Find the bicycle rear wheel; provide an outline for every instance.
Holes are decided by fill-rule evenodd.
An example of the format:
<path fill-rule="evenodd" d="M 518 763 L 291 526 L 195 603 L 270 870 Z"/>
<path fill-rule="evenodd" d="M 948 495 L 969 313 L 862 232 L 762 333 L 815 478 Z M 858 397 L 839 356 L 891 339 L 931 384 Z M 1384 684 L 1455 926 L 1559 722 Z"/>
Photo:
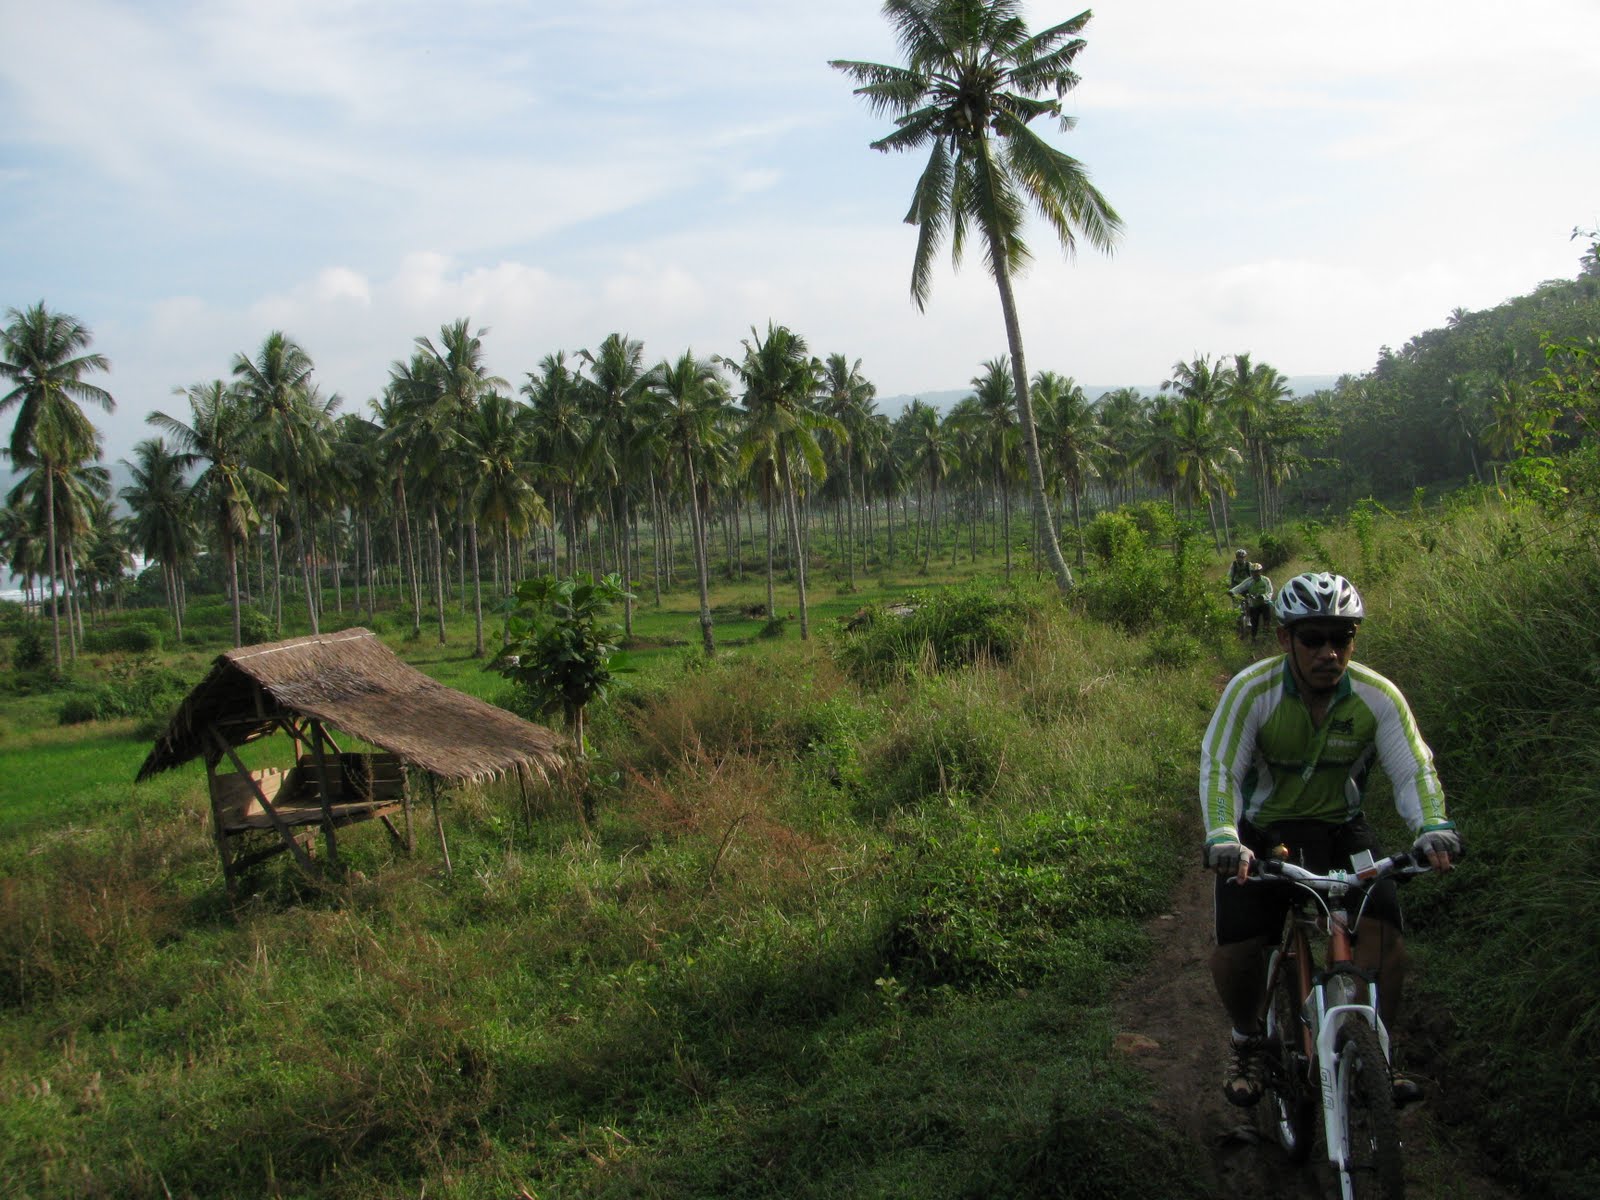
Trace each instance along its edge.
<path fill-rule="evenodd" d="M 1300 1007 L 1294 962 L 1281 953 L 1275 954 L 1271 972 L 1272 989 L 1265 1022 L 1268 1051 L 1268 1111 L 1277 1140 L 1292 1163 L 1304 1163 L 1310 1155 L 1314 1142 L 1317 1099 L 1309 1078 L 1309 1063 L 1303 1048 L 1299 1015 Z"/>
<path fill-rule="evenodd" d="M 1404 1182 L 1402 1154 L 1389 1070 L 1375 1029 L 1366 1020 L 1354 1015 L 1344 1016 L 1335 1041 L 1335 1082 L 1343 1110 L 1347 1161 L 1340 1173 L 1343 1200 L 1404 1200 Z"/>

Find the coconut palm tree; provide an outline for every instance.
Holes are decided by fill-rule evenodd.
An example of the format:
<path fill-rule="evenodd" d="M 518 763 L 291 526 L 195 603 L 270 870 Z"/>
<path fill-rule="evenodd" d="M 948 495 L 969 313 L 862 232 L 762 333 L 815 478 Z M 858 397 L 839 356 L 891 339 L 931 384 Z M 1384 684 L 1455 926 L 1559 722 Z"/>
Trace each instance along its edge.
<path fill-rule="evenodd" d="M 1132 499 L 1132 480 L 1138 454 L 1138 449 L 1146 418 L 1144 401 L 1136 388 L 1125 387 L 1103 394 L 1097 402 L 1096 410 L 1101 429 L 1099 439 L 1102 445 L 1108 493 L 1120 489 L 1122 504 Z"/>
<path fill-rule="evenodd" d="M 473 522 L 483 521 L 499 532 L 496 555 L 505 565 L 504 595 L 508 598 L 515 589 L 513 539 L 521 544 L 535 524 L 549 524 L 550 510 L 535 488 L 537 473 L 530 411 L 497 391 L 483 396 L 466 428 L 475 479 L 470 497 Z"/>
<path fill-rule="evenodd" d="M 991 472 L 993 485 L 1000 495 L 1002 510 L 1002 538 L 1005 560 L 1005 577 L 1008 582 L 1012 573 L 1011 518 L 1011 493 L 1017 449 L 1020 444 L 1008 356 L 1002 355 L 983 364 L 983 370 L 969 381 L 973 388 L 971 414 L 976 424 L 983 456 Z"/>
<path fill-rule="evenodd" d="M 130 470 L 132 482 L 119 493 L 134 515 L 130 532 L 142 557 L 160 565 L 173 618 L 177 641 L 182 642 L 184 617 L 182 570 L 195 557 L 196 545 L 191 487 L 185 479 L 188 455 L 170 450 L 162 438 L 145 439 L 134 446 L 135 461 L 121 460 Z"/>
<path fill-rule="evenodd" d="M 261 521 L 255 495 L 283 493 L 283 485 L 247 460 L 251 433 L 251 414 L 243 395 L 220 379 L 173 390 L 189 399 L 190 417 L 188 424 L 159 411 L 148 414 L 147 422 L 174 437 L 185 468 L 201 463 L 205 465 L 192 484 L 192 494 L 225 556 L 232 615 L 234 646 L 242 645 L 238 554 Z"/>
<path fill-rule="evenodd" d="M 580 458 L 588 437 L 587 419 L 583 411 L 579 378 L 567 367 L 563 351 L 543 357 L 537 375 L 529 371 L 520 390 L 529 400 L 532 408 L 531 430 L 534 441 L 532 453 L 551 493 L 563 497 L 558 518 L 564 539 L 568 572 L 573 571 L 577 550 L 577 517 Z M 552 562 L 553 573 L 560 575 L 557 562 Z"/>
<path fill-rule="evenodd" d="M 860 358 L 851 362 L 844 354 L 836 352 L 829 355 L 823 366 L 823 410 L 839 424 L 840 433 L 832 438 L 836 445 L 838 462 L 844 467 L 844 483 L 846 532 L 844 556 L 847 566 L 847 586 L 852 592 L 855 586 L 854 551 L 857 536 L 854 506 L 856 443 L 870 415 L 876 394 L 876 386 L 862 376 Z"/>
<path fill-rule="evenodd" d="M 287 511 L 295 537 L 311 630 L 319 633 L 319 597 L 313 579 L 315 569 L 308 541 L 311 501 L 309 495 L 318 440 L 318 414 L 308 400 L 314 363 L 301 346 L 281 331 L 271 331 L 254 357 L 236 353 L 231 369 L 263 441 L 267 474 L 281 482 L 286 489 Z M 274 540 L 275 568 L 278 549 Z"/>
<path fill-rule="evenodd" d="M 1109 252 L 1120 229 L 1120 218 L 1093 185 L 1081 163 L 1045 141 L 1029 126 L 1040 117 L 1057 120 L 1065 132 L 1075 121 L 1062 111 L 1061 98 L 1080 82 L 1071 65 L 1085 44 L 1080 35 L 1091 15 L 1088 11 L 1033 35 L 1021 16 L 1022 0 L 887 0 L 882 7 L 906 59 L 905 67 L 835 59 L 830 65 L 854 78 L 873 113 L 895 117 L 896 131 L 870 144 L 881 151 L 930 151 L 905 220 L 919 229 L 911 280 L 912 299 L 923 309 L 931 289 L 933 263 L 947 235 L 958 264 L 970 229 L 976 230 L 998 289 L 1011 360 L 1017 412 L 1047 559 L 1063 592 L 1073 587 L 1072 575 L 1062 555 L 1049 508 L 1030 395 L 1021 328 L 1011 281 L 1031 257 L 1021 231 L 1030 206 L 1043 216 L 1069 255 L 1080 237 Z"/>
<path fill-rule="evenodd" d="M 0 330 L 0 379 L 12 386 L 0 399 L 0 414 L 17 409 L 9 446 L 14 465 L 36 464 L 43 470 L 48 576 L 51 582 L 51 612 L 55 670 L 61 670 L 60 617 L 55 585 L 58 551 L 53 488 L 62 468 L 96 440 L 93 428 L 79 406 L 86 402 L 108 412 L 114 409 L 114 400 L 108 391 L 85 381 L 86 374 L 110 369 L 109 361 L 99 353 L 85 353 L 93 337 L 87 327 L 70 315 L 49 312 L 42 301 L 26 310 L 8 309 L 6 326 Z"/>
<path fill-rule="evenodd" d="M 1081 499 L 1091 472 L 1094 458 L 1100 450 L 1099 426 L 1094 411 L 1081 387 L 1072 378 L 1041 370 L 1033 381 L 1041 439 L 1048 462 L 1059 474 L 1069 493 L 1077 548 L 1077 564 L 1080 569 L 1084 566 L 1084 551 L 1081 524 Z"/>
<path fill-rule="evenodd" d="M 698 359 L 687 350 L 676 362 L 663 361 L 647 375 L 645 399 L 640 418 L 648 434 L 668 450 L 680 470 L 688 497 L 704 652 L 709 657 L 715 653 L 712 618 L 710 609 L 706 517 L 701 492 L 703 477 L 695 462 L 723 440 L 723 417 L 728 401 L 726 388 L 712 359 Z"/>
<path fill-rule="evenodd" d="M 837 421 L 813 407 L 820 390 L 821 365 L 809 355 L 805 340 L 786 327 L 770 324 L 764 338 L 752 327 L 751 338 L 743 340 L 744 357 L 737 361 L 722 359 L 744 386 L 743 404 L 748 418 L 741 458 L 745 469 L 755 466 L 769 485 L 776 483 L 787 517 L 792 558 L 796 575 L 801 639 L 810 636 L 806 586 L 806 543 L 797 500 L 796 472 L 803 472 L 819 485 L 827 477 L 826 461 L 816 435 L 824 431 L 843 432 Z M 771 503 L 768 508 L 769 601 L 771 594 Z"/>
<path fill-rule="evenodd" d="M 625 637 L 633 633 L 632 553 L 631 547 L 632 499 L 628 485 L 631 449 L 636 445 L 638 401 L 644 387 L 644 343 L 613 331 L 595 351 L 581 350 L 578 355 L 589 364 L 591 378 L 587 390 L 591 416 L 588 439 L 581 461 L 584 468 L 610 492 L 612 524 L 623 592 Z"/>
<path fill-rule="evenodd" d="M 483 338 L 489 330 L 470 331 L 470 320 L 464 317 L 441 328 L 439 346 L 426 337 L 415 338 L 417 347 L 432 359 L 434 368 L 429 377 L 436 391 L 429 420 L 443 438 L 446 453 L 442 460 L 446 477 L 443 486 L 452 487 L 458 497 L 470 489 L 468 481 L 478 459 L 468 431 L 476 419 L 478 405 L 496 389 L 510 386 L 504 379 L 490 375 L 484 363 Z M 481 586 L 476 511 L 472 504 L 458 501 L 456 506 L 465 528 L 472 565 L 474 596 L 475 654 L 482 658 L 484 651 Z M 510 409 L 501 410 L 509 422 Z M 444 638 L 441 611 L 441 643 Z"/>

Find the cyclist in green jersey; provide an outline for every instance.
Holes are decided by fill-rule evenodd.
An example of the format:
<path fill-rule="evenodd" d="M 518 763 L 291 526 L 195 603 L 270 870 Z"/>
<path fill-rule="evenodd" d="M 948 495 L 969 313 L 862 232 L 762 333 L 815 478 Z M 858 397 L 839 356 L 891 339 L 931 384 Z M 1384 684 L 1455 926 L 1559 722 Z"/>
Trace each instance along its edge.
<path fill-rule="evenodd" d="M 1199 793 L 1206 833 L 1204 864 L 1218 874 L 1215 894 L 1216 944 L 1210 962 L 1214 983 L 1234 1026 L 1223 1088 L 1229 1102 L 1249 1106 L 1263 1094 L 1259 999 L 1265 984 L 1265 949 L 1279 937 L 1288 902 L 1284 889 L 1243 885 L 1253 859 L 1282 843 L 1310 870 L 1349 869 L 1349 855 L 1362 849 L 1381 850 L 1361 811 L 1364 785 L 1375 757 L 1390 780 L 1397 810 L 1415 834 L 1414 850 L 1437 870 L 1449 870 L 1463 845 L 1447 812 L 1432 758 L 1401 692 L 1383 676 L 1350 659 L 1357 629 L 1365 614 L 1361 598 L 1349 580 L 1332 573 L 1307 573 L 1290 580 L 1276 597 L 1277 639 L 1283 654 L 1252 663 L 1227 684 L 1202 741 Z M 1401 913 L 1392 880 L 1375 888 L 1354 952 L 1358 967 L 1377 973 L 1380 1017 L 1391 1030 L 1402 996 L 1406 964 Z M 1395 1098 L 1402 1103 L 1421 1097 L 1415 1083 L 1396 1077 Z"/>
<path fill-rule="evenodd" d="M 1241 548 L 1236 551 L 1234 559 L 1230 566 L 1228 581 L 1227 585 L 1230 590 L 1248 578 L 1250 574 L 1250 564 L 1246 550 Z"/>
<path fill-rule="evenodd" d="M 1272 581 L 1263 574 L 1263 565 L 1258 562 L 1250 562 L 1248 566 L 1248 573 L 1243 581 L 1230 589 L 1230 594 L 1240 598 L 1245 603 L 1250 623 L 1250 633 L 1252 645 L 1257 639 L 1261 624 L 1274 599 Z"/>

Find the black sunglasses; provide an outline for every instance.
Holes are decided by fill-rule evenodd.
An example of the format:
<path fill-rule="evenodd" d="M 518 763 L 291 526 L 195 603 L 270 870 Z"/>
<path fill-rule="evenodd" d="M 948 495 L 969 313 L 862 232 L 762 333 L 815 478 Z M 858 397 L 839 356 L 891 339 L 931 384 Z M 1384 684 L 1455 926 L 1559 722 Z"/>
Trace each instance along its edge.
<path fill-rule="evenodd" d="M 1330 632 L 1316 631 L 1293 631 L 1293 636 L 1307 649 L 1318 650 L 1329 644 L 1339 651 L 1351 645 L 1355 635 L 1355 629 L 1345 629 Z"/>

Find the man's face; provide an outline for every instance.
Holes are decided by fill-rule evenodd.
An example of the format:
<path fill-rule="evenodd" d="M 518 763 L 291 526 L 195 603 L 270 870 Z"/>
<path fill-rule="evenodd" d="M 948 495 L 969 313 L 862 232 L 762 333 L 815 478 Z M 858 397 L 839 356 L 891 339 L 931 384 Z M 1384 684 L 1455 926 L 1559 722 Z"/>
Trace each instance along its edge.
<path fill-rule="evenodd" d="M 1277 635 L 1280 646 L 1288 656 L 1297 681 L 1303 690 L 1313 693 L 1330 693 L 1336 688 L 1347 670 L 1353 650 L 1355 627 L 1348 622 L 1325 620 L 1309 620 L 1278 628 Z"/>

